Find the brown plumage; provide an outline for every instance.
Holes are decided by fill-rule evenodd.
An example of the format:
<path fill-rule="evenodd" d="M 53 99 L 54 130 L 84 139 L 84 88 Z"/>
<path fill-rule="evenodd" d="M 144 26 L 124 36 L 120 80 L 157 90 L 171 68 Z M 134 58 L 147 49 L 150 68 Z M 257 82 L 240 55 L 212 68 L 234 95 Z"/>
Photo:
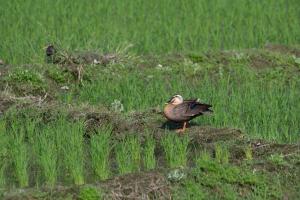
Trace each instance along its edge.
<path fill-rule="evenodd" d="M 213 106 L 207 104 L 201 103 L 196 99 L 187 100 L 183 100 L 182 96 L 178 95 L 174 95 L 167 103 L 164 109 L 164 114 L 167 119 L 174 122 L 183 122 L 183 128 L 178 130 L 180 132 L 184 132 L 186 127 L 186 124 L 191 120 L 196 117 L 207 113 L 211 113 L 213 111 L 209 109 Z"/>

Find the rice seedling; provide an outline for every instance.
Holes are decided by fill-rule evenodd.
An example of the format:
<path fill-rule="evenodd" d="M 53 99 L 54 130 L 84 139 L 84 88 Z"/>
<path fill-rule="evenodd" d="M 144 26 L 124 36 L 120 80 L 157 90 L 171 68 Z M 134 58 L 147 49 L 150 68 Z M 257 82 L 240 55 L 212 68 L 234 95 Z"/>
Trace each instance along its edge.
<path fill-rule="evenodd" d="M 56 133 L 61 135 L 62 139 L 61 147 L 63 151 L 63 158 L 65 161 L 64 163 L 68 171 L 71 175 L 71 177 L 76 185 L 80 185 L 84 184 L 84 162 L 83 141 L 83 130 L 84 124 L 80 121 L 76 122 L 72 122 L 74 123 L 66 122 L 65 124 L 61 124 L 64 126 L 59 130 L 63 132 Z"/>
<path fill-rule="evenodd" d="M 144 168 L 148 170 L 153 169 L 154 169 L 156 165 L 155 152 L 156 142 L 153 136 L 148 135 L 146 138 L 146 139 L 143 150 L 143 158 Z"/>
<path fill-rule="evenodd" d="M 127 140 L 126 142 L 130 148 L 130 152 L 133 164 L 133 169 L 134 171 L 138 171 L 140 170 L 141 158 L 141 144 L 139 138 L 136 136 L 130 136 L 125 140 Z"/>
<path fill-rule="evenodd" d="M 110 153 L 112 148 L 111 144 L 111 134 L 112 130 L 111 126 L 106 126 L 108 127 L 101 127 L 101 128 L 97 130 L 97 134 L 93 135 L 91 138 L 91 143 L 90 150 L 92 162 L 93 170 L 94 168 L 95 173 L 99 178 L 101 180 L 107 179 L 110 175 L 110 165 L 109 161 Z"/>
<path fill-rule="evenodd" d="M 13 123 L 12 122 L 11 132 L 9 138 L 9 143 L 10 149 L 9 147 L 10 158 L 12 161 L 16 178 L 20 187 L 27 187 L 29 183 L 28 171 L 29 159 L 28 161 L 29 154 L 28 156 L 27 146 L 24 140 L 25 135 L 25 131 L 23 127 L 17 122 Z"/>
<path fill-rule="evenodd" d="M 227 148 L 228 147 L 224 147 L 226 146 L 220 144 L 216 144 L 215 147 L 215 157 L 216 161 L 220 163 L 227 164 L 229 163 L 229 152 Z"/>
<path fill-rule="evenodd" d="M 55 185 L 57 178 L 57 170 L 58 155 L 57 148 L 55 140 L 55 127 L 49 126 L 47 126 L 42 129 L 42 131 L 36 140 L 39 149 L 38 150 L 38 162 L 42 170 L 42 172 L 46 185 L 49 186 L 53 187 Z"/>
<path fill-rule="evenodd" d="M 139 138 L 135 136 L 131 135 L 130 135 L 117 144 L 115 149 L 116 151 L 116 159 L 118 166 L 119 173 L 122 174 L 130 173 L 135 171 L 139 171 L 140 169 L 141 149 Z"/>
<path fill-rule="evenodd" d="M 189 141 L 189 137 L 187 136 L 179 137 L 175 134 L 169 133 L 162 138 L 161 144 L 164 150 L 165 158 L 169 167 L 171 168 L 178 167 L 182 166 L 185 167 L 187 163 L 188 145 Z"/>
<path fill-rule="evenodd" d="M 246 161 L 252 161 L 253 159 L 253 155 L 251 145 L 249 145 L 244 149 L 245 157 Z"/>

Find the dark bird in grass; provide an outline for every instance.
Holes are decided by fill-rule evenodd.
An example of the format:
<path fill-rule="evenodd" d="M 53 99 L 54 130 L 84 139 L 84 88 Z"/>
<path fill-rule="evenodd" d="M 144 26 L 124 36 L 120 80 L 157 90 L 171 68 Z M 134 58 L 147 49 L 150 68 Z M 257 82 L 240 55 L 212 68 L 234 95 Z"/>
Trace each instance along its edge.
<path fill-rule="evenodd" d="M 179 132 L 183 133 L 185 130 L 188 122 L 194 118 L 201 115 L 214 112 L 213 111 L 209 109 L 213 106 L 212 105 L 201 103 L 200 103 L 198 99 L 185 100 L 184 101 L 182 96 L 180 95 L 174 95 L 166 104 L 166 105 L 164 109 L 164 114 L 166 118 L 170 121 L 178 123 L 183 123 L 183 127 L 182 129 L 178 129 L 177 132 Z"/>
<path fill-rule="evenodd" d="M 51 56 L 55 54 L 55 49 L 53 45 L 48 45 L 46 48 L 46 56 Z"/>
<path fill-rule="evenodd" d="M 56 50 L 54 46 L 53 45 L 49 45 L 45 47 L 44 47 L 46 55 L 46 62 L 49 63 L 54 63 L 55 61 L 54 57 L 55 57 Z"/>

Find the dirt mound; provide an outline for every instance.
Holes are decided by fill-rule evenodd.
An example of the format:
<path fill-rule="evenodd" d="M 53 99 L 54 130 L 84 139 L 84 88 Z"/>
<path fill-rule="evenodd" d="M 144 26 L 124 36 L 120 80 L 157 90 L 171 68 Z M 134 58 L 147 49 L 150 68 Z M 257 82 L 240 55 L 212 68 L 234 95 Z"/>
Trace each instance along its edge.
<path fill-rule="evenodd" d="M 116 113 L 109 112 L 95 113 L 86 113 L 86 121 L 87 131 L 91 134 L 95 133 L 93 131 L 102 126 L 112 125 L 114 134 L 118 137 L 123 135 L 135 133 L 143 137 L 145 133 L 145 130 L 150 130 L 156 140 L 159 141 L 164 135 L 169 134 L 176 134 L 175 129 L 183 125 L 180 124 L 169 124 L 163 116 L 160 110 L 154 108 L 143 112 L 133 112 L 125 116 L 121 116 L 120 114 Z M 193 143 L 212 143 L 221 140 L 228 140 L 235 139 L 243 137 L 241 131 L 237 129 L 225 128 L 220 128 L 222 129 L 206 126 L 202 126 L 195 124 L 191 124 L 186 132 L 192 139 Z"/>
<path fill-rule="evenodd" d="M 11 100 L 7 99 L 2 99 L 1 97 L 0 102 L 0 118 L 1 116 L 10 106 L 14 104 L 15 103 Z"/>
<path fill-rule="evenodd" d="M 151 171 L 153 172 L 143 172 L 124 175 L 115 177 L 111 179 L 95 184 L 84 185 L 79 187 L 78 186 L 66 187 L 58 186 L 54 188 L 47 188 L 43 187 L 38 189 L 24 189 L 12 192 L 4 193 L 4 200 L 27 200 L 50 199 L 81 199 L 80 194 L 82 189 L 88 187 L 92 188 L 100 193 L 103 199 L 117 200 L 122 199 L 171 199 L 171 191 L 168 182 L 162 173 L 157 172 Z"/>
<path fill-rule="evenodd" d="M 269 51 L 278 52 L 278 53 L 287 54 L 291 54 L 297 56 L 295 57 L 300 57 L 300 49 L 294 48 L 286 45 L 274 44 L 266 44 L 264 48 Z"/>
<path fill-rule="evenodd" d="M 115 62 L 119 60 L 119 58 L 117 54 L 102 54 L 94 52 L 69 52 L 63 49 L 53 45 L 49 45 L 46 49 L 45 54 L 46 52 L 46 60 L 48 63 L 59 64 L 64 64 L 68 65 L 77 64 L 95 64 L 106 65 L 110 63 Z"/>
<path fill-rule="evenodd" d="M 108 191 L 106 195 L 107 199 L 171 199 L 171 192 L 166 179 L 163 175 L 157 172 L 144 172 L 140 173 L 130 174 L 113 178 L 100 184 L 101 188 L 102 188 L 106 191 Z"/>
<path fill-rule="evenodd" d="M 251 55 L 250 58 L 250 63 L 251 67 L 252 67 L 256 69 L 264 69 L 269 67 L 273 67 L 275 66 L 272 59 L 266 57 L 262 55 Z"/>

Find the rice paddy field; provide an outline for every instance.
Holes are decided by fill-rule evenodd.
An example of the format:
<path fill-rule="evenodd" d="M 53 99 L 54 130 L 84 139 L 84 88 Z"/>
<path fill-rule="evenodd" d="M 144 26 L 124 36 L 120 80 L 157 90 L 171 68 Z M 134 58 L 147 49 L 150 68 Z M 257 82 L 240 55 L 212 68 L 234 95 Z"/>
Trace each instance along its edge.
<path fill-rule="evenodd" d="M 249 0 L 133 1 L 126 0 L 78 1 L 54 0 L 0 1 L 0 199 L 62 199 L 78 199 L 82 200 L 107 199 L 300 199 L 300 2 L 296 0 Z M 193 119 L 184 134 L 179 134 L 174 130 L 182 126 L 167 121 L 163 115 L 164 104 L 176 93 L 186 98 L 199 98 L 201 102 L 211 104 L 213 113 Z"/>

